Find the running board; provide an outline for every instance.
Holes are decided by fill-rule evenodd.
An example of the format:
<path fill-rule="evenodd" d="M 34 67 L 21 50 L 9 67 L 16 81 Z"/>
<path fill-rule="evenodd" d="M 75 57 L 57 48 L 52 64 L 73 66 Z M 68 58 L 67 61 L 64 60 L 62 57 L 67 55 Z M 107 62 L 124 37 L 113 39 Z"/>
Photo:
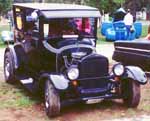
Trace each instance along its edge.
<path fill-rule="evenodd" d="M 27 89 L 31 92 L 35 92 L 34 91 L 33 79 L 31 78 L 28 78 L 20 80 L 21 84 Z"/>
<path fill-rule="evenodd" d="M 23 79 L 19 81 L 23 84 L 28 84 L 33 83 L 33 79 L 31 78 L 26 78 L 28 79 Z"/>

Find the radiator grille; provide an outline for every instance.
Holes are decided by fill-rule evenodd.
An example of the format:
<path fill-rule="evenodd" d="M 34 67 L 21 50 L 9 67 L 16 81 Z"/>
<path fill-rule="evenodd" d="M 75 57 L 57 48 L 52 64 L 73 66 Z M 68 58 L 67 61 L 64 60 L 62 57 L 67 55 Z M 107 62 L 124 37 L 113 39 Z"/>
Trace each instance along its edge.
<path fill-rule="evenodd" d="M 101 88 L 106 87 L 108 83 L 107 80 L 102 77 L 104 77 L 108 76 L 108 59 L 106 57 L 98 55 L 92 55 L 92 56 L 85 58 L 80 64 L 80 74 L 79 78 L 81 79 L 80 81 L 80 85 L 84 88 Z M 98 79 L 95 79 L 96 78 Z"/>

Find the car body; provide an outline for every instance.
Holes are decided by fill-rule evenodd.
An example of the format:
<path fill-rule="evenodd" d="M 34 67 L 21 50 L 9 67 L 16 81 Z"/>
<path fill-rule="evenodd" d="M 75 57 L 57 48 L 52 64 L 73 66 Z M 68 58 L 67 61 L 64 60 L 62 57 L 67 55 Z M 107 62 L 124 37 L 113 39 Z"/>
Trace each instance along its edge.
<path fill-rule="evenodd" d="M 13 37 L 13 32 L 11 31 L 2 31 L 1 34 L 1 36 L 3 43 L 13 43 L 14 38 Z"/>
<path fill-rule="evenodd" d="M 97 27 L 97 20 L 101 17 L 98 9 L 91 7 L 79 5 L 61 4 L 43 4 L 37 3 L 31 4 L 27 3 L 25 4 L 15 4 L 13 5 L 15 36 L 15 42 L 13 46 L 8 46 L 5 51 L 4 60 L 4 73 L 6 82 L 10 83 L 14 83 L 18 80 L 28 89 L 32 92 L 44 92 L 45 100 L 45 107 L 47 115 L 50 117 L 58 115 L 63 105 L 74 102 L 85 102 L 89 100 L 104 99 L 109 99 L 120 98 L 124 100 L 128 106 L 135 107 L 139 104 L 140 94 L 140 84 L 145 84 L 147 81 L 145 74 L 139 67 L 126 66 L 126 67 L 119 63 L 115 65 L 109 74 L 109 64 L 108 59 L 104 56 L 96 53 Z M 132 86 L 129 89 L 128 85 Z"/>
<path fill-rule="evenodd" d="M 119 62 L 121 62 L 125 64 L 126 65 L 132 65 L 141 67 L 143 70 L 147 72 L 150 71 L 149 64 L 150 58 L 149 56 L 150 44 L 149 40 L 147 40 L 143 38 L 140 38 L 142 39 L 138 39 L 133 41 L 121 41 L 115 42 L 114 46 L 115 50 L 113 54 L 113 59 Z"/>
<path fill-rule="evenodd" d="M 150 40 L 150 25 L 149 23 L 148 29 L 148 33 L 145 39 Z"/>
<path fill-rule="evenodd" d="M 125 10 L 122 8 L 118 9 L 114 14 L 113 19 L 112 21 L 106 21 L 102 22 L 101 30 L 101 34 L 106 37 L 106 40 L 111 41 L 126 40 L 133 40 L 140 37 L 142 33 L 142 26 L 141 22 L 134 22 L 133 26 L 133 30 L 135 31 L 130 32 L 129 36 L 127 35 L 127 31 L 126 26 L 123 21 L 124 17 L 126 14 Z"/>

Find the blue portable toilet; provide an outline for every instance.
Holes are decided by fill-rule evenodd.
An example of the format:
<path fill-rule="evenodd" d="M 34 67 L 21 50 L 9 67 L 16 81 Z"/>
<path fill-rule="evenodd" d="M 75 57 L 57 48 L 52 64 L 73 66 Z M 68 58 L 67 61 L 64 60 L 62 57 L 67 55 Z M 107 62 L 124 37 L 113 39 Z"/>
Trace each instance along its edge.
<path fill-rule="evenodd" d="M 106 40 L 109 41 L 115 41 L 116 39 L 116 33 L 113 27 L 112 28 L 108 28 L 106 31 Z"/>
<path fill-rule="evenodd" d="M 106 32 L 106 31 L 108 28 L 112 28 L 113 26 L 112 22 L 108 21 L 109 22 L 103 22 L 101 28 L 101 33 L 104 37 Z"/>
<path fill-rule="evenodd" d="M 134 32 L 130 32 L 128 38 L 127 36 L 127 40 L 134 40 L 135 39 L 136 31 L 135 29 Z"/>
<path fill-rule="evenodd" d="M 135 30 L 128 35 L 130 36 L 127 36 L 127 29 L 125 25 L 123 19 L 124 21 L 124 16 L 126 15 L 126 11 L 122 8 L 119 9 L 114 13 L 113 20 L 112 22 L 103 22 L 101 27 L 101 31 L 102 35 L 104 35 L 106 38 L 106 40 L 116 41 L 119 40 L 132 40 L 136 38 L 139 38 L 141 36 L 142 32 L 142 24 L 139 22 L 135 22 L 134 25 Z"/>
<path fill-rule="evenodd" d="M 135 37 L 138 38 L 141 36 L 142 32 L 142 23 L 140 22 L 135 22 L 134 25 L 134 27 L 136 31 Z"/>
<path fill-rule="evenodd" d="M 114 24 L 114 28 L 116 32 L 116 40 L 126 40 L 127 38 L 127 30 L 125 25 L 123 21 L 116 21 L 118 22 L 114 22 L 113 26 Z"/>

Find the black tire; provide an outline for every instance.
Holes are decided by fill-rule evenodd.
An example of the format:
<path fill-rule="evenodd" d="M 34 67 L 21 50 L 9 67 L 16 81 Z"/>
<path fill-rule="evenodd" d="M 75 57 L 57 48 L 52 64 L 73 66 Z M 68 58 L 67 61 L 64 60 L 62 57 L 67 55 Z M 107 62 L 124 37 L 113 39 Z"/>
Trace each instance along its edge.
<path fill-rule="evenodd" d="M 52 83 L 51 84 L 50 80 L 47 80 L 45 84 L 45 106 L 46 112 L 49 118 L 50 117 L 54 117 L 60 114 L 60 110 L 61 106 L 60 101 L 60 97 L 57 91 L 54 87 Z"/>
<path fill-rule="evenodd" d="M 140 84 L 132 79 L 125 79 L 127 80 L 122 80 L 122 87 L 121 85 L 122 89 L 123 100 L 124 102 L 127 107 L 136 108 L 138 105 L 140 101 L 141 94 L 140 89 Z"/>
<path fill-rule="evenodd" d="M 4 57 L 4 73 L 5 81 L 8 83 L 12 84 L 16 83 L 16 80 L 14 70 L 15 70 L 14 65 L 14 59 L 12 53 L 10 51 L 6 51 L 8 52 L 5 52 Z"/>

